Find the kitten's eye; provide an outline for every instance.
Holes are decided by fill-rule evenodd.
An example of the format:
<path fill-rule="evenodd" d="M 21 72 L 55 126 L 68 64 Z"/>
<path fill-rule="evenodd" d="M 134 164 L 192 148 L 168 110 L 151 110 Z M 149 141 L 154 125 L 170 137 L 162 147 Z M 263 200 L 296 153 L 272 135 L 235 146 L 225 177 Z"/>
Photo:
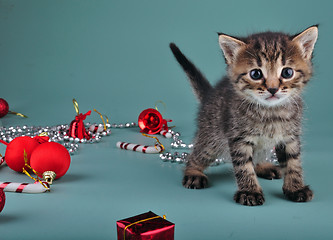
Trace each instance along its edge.
<path fill-rule="evenodd" d="M 291 68 L 290 68 L 286 67 L 288 68 L 283 68 L 281 73 L 281 77 L 286 78 L 284 79 L 288 79 L 292 77 L 294 73 L 293 69 Z"/>
<path fill-rule="evenodd" d="M 260 80 L 263 76 L 262 71 L 259 69 L 254 69 L 250 71 L 250 77 L 254 80 Z"/>

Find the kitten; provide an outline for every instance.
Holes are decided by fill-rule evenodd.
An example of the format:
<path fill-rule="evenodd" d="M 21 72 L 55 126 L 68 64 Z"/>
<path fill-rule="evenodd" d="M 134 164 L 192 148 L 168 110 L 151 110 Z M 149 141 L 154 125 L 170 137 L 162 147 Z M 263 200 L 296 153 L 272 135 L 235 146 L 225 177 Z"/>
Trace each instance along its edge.
<path fill-rule="evenodd" d="M 208 181 L 207 177 L 203 172 L 213 160 L 223 154 L 227 154 L 231 158 L 238 187 L 234 200 L 238 203 L 251 206 L 263 204 L 265 200 L 256 175 L 269 179 L 280 178 L 283 172 L 284 178 L 283 191 L 287 199 L 297 202 L 303 202 L 310 201 L 313 197 L 313 192 L 304 183 L 300 156 L 301 146 L 300 140 L 302 115 L 302 102 L 301 93 L 303 88 L 309 80 L 312 74 L 312 54 L 318 35 L 318 25 L 308 28 L 299 34 L 291 36 L 283 33 L 269 32 L 254 34 L 244 38 L 236 38 L 219 32 L 219 44 L 223 52 L 227 66 L 228 76 L 223 78 L 214 88 L 203 75 L 182 53 L 174 43 L 169 44 L 175 57 L 186 73 L 200 103 L 198 118 L 198 128 L 194 142 L 193 152 L 187 157 L 188 161 L 184 172 L 183 185 L 187 188 L 198 189 L 207 187 Z M 265 157 L 261 153 L 275 148 L 279 163 L 279 167 L 263 161 Z"/>

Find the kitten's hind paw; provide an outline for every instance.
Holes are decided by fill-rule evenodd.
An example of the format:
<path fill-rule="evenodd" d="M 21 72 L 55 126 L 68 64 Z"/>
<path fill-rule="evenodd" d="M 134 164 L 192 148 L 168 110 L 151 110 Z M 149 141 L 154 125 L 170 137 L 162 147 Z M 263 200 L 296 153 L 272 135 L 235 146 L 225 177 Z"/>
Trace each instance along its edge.
<path fill-rule="evenodd" d="M 296 202 L 307 202 L 312 200 L 313 198 L 313 193 L 309 186 L 308 186 L 303 187 L 303 188 L 296 191 L 290 191 L 284 188 L 283 187 L 283 191 L 286 197 L 290 200 Z"/>
<path fill-rule="evenodd" d="M 241 205 L 252 206 L 263 205 L 263 204 L 265 201 L 263 194 L 264 193 L 259 192 L 241 191 L 237 191 L 235 195 L 234 196 L 234 200 L 238 203 L 243 204 Z"/>
<path fill-rule="evenodd" d="M 275 179 L 280 179 L 282 176 L 281 172 L 281 168 L 270 163 L 260 163 L 255 166 L 255 171 L 258 177 L 270 180 Z"/>
<path fill-rule="evenodd" d="M 199 175 L 201 176 L 195 175 L 185 175 L 183 179 L 182 183 L 185 188 L 194 189 L 199 189 L 206 188 L 208 185 L 208 178 L 204 175 Z"/>

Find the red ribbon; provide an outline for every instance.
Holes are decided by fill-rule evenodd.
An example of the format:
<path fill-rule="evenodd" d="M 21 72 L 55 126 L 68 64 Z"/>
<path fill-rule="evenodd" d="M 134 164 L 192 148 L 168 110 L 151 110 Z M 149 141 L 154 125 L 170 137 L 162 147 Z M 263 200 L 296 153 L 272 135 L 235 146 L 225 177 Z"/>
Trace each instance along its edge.
<path fill-rule="evenodd" d="M 32 138 L 34 139 L 39 143 L 41 144 L 49 141 L 50 138 L 47 136 L 36 136 Z"/>
<path fill-rule="evenodd" d="M 81 121 L 85 120 L 87 116 L 91 114 L 91 111 L 89 111 L 85 114 L 81 114 L 83 113 L 78 114 L 75 118 L 75 120 Z"/>
<path fill-rule="evenodd" d="M 7 146 L 9 143 L 6 142 L 0 139 L 0 143 L 1 143 Z"/>

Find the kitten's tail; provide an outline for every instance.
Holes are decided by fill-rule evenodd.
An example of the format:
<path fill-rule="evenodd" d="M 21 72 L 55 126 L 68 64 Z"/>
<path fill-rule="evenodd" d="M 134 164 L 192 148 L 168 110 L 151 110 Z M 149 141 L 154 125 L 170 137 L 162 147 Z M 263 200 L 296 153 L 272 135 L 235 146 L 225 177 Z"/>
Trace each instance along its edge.
<path fill-rule="evenodd" d="M 174 43 L 170 43 L 170 47 L 175 57 L 179 64 L 180 64 L 187 75 L 193 88 L 195 93 L 199 100 L 201 102 L 203 98 L 212 88 L 211 84 L 208 81 L 203 75 L 195 66 L 192 62 L 188 60 Z"/>

